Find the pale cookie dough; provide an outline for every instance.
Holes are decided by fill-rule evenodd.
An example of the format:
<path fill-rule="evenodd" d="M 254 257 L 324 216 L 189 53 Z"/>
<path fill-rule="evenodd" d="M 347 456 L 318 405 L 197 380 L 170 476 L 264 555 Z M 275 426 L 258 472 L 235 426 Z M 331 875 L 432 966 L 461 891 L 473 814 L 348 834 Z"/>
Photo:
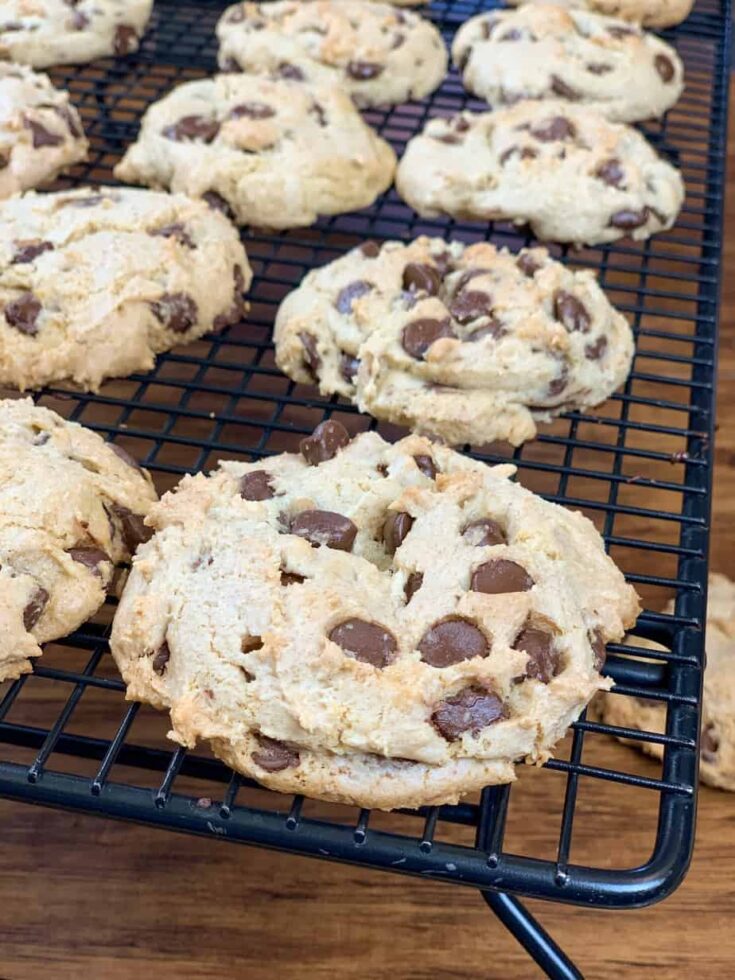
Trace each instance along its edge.
<path fill-rule="evenodd" d="M 205 198 L 231 215 L 239 223 L 278 229 L 311 225 L 320 214 L 335 214 L 367 207 L 392 183 L 396 161 L 392 148 L 364 123 L 348 96 L 336 88 L 262 76 L 229 74 L 183 84 L 148 109 L 143 120 L 140 136 L 114 171 L 119 180 L 162 188 Z"/>
<path fill-rule="evenodd" d="M 494 108 L 524 99 L 564 99 L 594 108 L 613 121 L 632 122 L 661 116 L 678 100 L 683 89 L 683 66 L 675 50 L 656 37 L 622 21 L 580 10 L 567 10 L 562 6 L 541 6 L 532 4 L 510 11 L 494 10 L 471 19 L 459 29 L 452 47 L 453 61 L 460 70 L 466 89 L 488 101 Z"/>
<path fill-rule="evenodd" d="M 152 369 L 156 354 L 239 321 L 247 307 L 241 296 L 250 284 L 251 271 L 237 232 L 222 214 L 203 203 L 185 197 L 117 187 L 104 190 L 85 189 L 43 195 L 29 194 L 0 204 L 0 383 L 26 389 L 69 378 L 85 389 L 96 390 L 105 378 Z"/>
<path fill-rule="evenodd" d="M 41 644 L 69 634 L 86 620 L 103 604 L 115 564 L 128 561 L 138 544 L 151 536 L 142 519 L 157 496 L 149 477 L 121 447 L 106 443 L 99 435 L 27 400 L 0 400 L 0 681 L 16 678 L 31 670 L 31 660 L 41 655 Z"/>
<path fill-rule="evenodd" d="M 688 17 L 694 4 L 694 0 L 528 0 L 536 5 L 559 4 L 571 8 L 582 8 L 629 21 L 639 23 L 646 27 L 661 28 L 673 26 L 682 22 Z M 510 6 L 518 6 L 525 0 L 506 0 Z"/>
<path fill-rule="evenodd" d="M 706 664 L 702 713 L 702 729 L 700 749 L 700 777 L 703 782 L 721 789 L 735 791 L 735 584 L 724 575 L 713 573 L 709 578 L 706 635 Z M 666 708 L 663 702 L 607 693 L 595 701 L 594 710 L 606 724 L 664 734 L 666 725 Z M 663 745 L 622 738 L 625 743 L 633 746 L 658 759 L 663 759 Z M 645 638 L 631 637 L 630 642 L 636 646 L 661 650 L 666 648 Z M 674 613 L 674 601 L 667 605 L 664 612 Z"/>
<path fill-rule="evenodd" d="M 470 246 L 422 237 L 409 244 L 369 242 L 312 273 L 280 304 L 274 332 L 277 364 L 290 377 L 304 383 L 317 383 L 323 395 L 340 394 L 356 403 L 360 410 L 455 444 L 469 442 L 479 445 L 501 438 L 516 445 L 536 435 L 536 423 L 570 409 L 594 406 L 605 400 L 628 377 L 633 353 L 633 337 L 627 321 L 608 301 L 590 271 L 572 271 L 550 258 L 544 248 L 527 249 L 516 255 L 484 242 Z"/>
<path fill-rule="evenodd" d="M 441 84 L 447 69 L 447 52 L 440 34 L 432 24 L 415 13 L 400 11 L 389 5 L 348 0 L 278 0 L 270 3 L 237 3 L 224 13 L 217 26 L 217 35 L 220 41 L 219 64 L 223 70 L 274 73 L 293 78 L 336 85 L 362 106 L 391 105 L 425 97 Z"/>
<path fill-rule="evenodd" d="M 111 55 L 123 56 L 137 50 L 151 13 L 153 0 L 2 0 L 0 7 L 0 59 L 16 61 L 38 67 L 66 64 L 80 64 Z"/>
<path fill-rule="evenodd" d="M 610 686 L 600 675 L 607 641 L 620 637 L 638 613 L 637 595 L 604 551 L 602 540 L 587 518 L 547 502 L 510 480 L 514 467 L 490 467 L 413 435 L 391 446 L 371 431 L 351 440 L 341 424 L 329 420 L 301 443 L 301 455 L 285 454 L 250 464 L 226 462 L 211 476 L 188 477 L 148 515 L 156 534 L 138 553 L 113 626 L 111 648 L 131 697 L 171 710 L 172 738 L 189 747 L 204 739 L 232 766 L 273 788 L 362 806 L 387 808 L 453 801 L 489 782 L 511 781 L 515 761 L 542 762 L 594 692 Z"/>
<path fill-rule="evenodd" d="M 678 170 L 662 160 L 639 132 L 628 125 L 611 123 L 593 109 L 558 100 L 528 101 L 481 115 L 465 112 L 451 118 L 434 118 L 408 144 L 397 171 L 396 186 L 403 199 L 425 218 L 444 214 L 464 220 L 508 220 L 518 224 L 528 223 L 536 236 L 543 240 L 592 244 L 610 242 L 628 235 L 639 240 L 673 226 L 684 199 L 684 186 Z"/>
<path fill-rule="evenodd" d="M 70 104 L 68 93 L 55 89 L 46 75 L 36 73 L 29 68 L 0 61 L 0 199 L 37 186 L 52 179 L 69 166 L 86 158 L 88 146 L 77 110 Z"/>

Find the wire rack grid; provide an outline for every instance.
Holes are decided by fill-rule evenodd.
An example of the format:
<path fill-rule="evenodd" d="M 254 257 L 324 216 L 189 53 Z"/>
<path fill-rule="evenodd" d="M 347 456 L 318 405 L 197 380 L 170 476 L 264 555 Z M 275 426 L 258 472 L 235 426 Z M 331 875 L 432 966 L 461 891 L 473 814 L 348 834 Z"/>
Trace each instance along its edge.
<path fill-rule="evenodd" d="M 612 728 L 582 716 L 554 760 L 522 775 L 517 787 L 495 787 L 460 805 L 387 815 L 287 798 L 260 789 L 207 755 L 171 748 L 162 716 L 124 700 L 124 689 L 107 650 L 112 600 L 76 635 L 48 647 L 31 674 L 0 689 L 0 795 L 481 888 L 569 902 L 622 907 L 646 905 L 670 893 L 686 872 L 693 840 L 714 421 L 713 417 L 730 41 L 730 1 L 702 0 L 686 23 L 665 34 L 686 61 L 687 85 L 682 101 L 663 120 L 642 127 L 659 151 L 684 171 L 687 201 L 674 230 L 643 243 L 624 242 L 576 251 L 554 249 L 560 259 L 597 270 L 603 287 L 632 322 L 638 343 L 634 369 L 625 387 L 594 414 L 574 412 L 543 428 L 539 439 L 514 451 L 504 444 L 474 448 L 479 459 L 516 462 L 521 482 L 552 500 L 581 510 L 594 520 L 614 557 L 646 602 L 635 634 L 665 643 L 666 651 L 611 645 L 607 669 L 616 682 L 615 696 L 645 698 L 667 706 L 665 734 Z M 244 233 L 255 275 L 248 321 L 161 356 L 153 372 L 107 383 L 97 395 L 55 387 L 38 394 L 42 403 L 118 442 L 145 463 L 162 493 L 188 472 L 212 469 L 221 458 L 252 460 L 291 449 L 327 415 L 337 417 L 354 433 L 376 425 L 346 404 L 289 381 L 275 367 L 270 335 L 277 304 L 310 268 L 325 263 L 366 238 L 408 238 L 424 233 L 470 241 L 488 239 L 515 248 L 531 243 L 530 235 L 510 226 L 419 219 L 391 190 L 366 211 L 320 220 L 313 228 L 284 234 Z M 215 69 L 214 25 L 225 4 L 213 0 L 159 0 L 139 54 L 51 72 L 81 110 L 92 145 L 90 161 L 59 182 L 60 187 L 112 182 L 112 167 L 135 134 L 144 107 L 182 80 L 205 76 Z M 602 782 L 618 787 L 622 813 L 637 813 L 643 801 L 653 817 L 642 837 L 642 859 L 617 866 L 609 858 L 621 825 L 613 821 L 587 854 L 575 842 L 596 837 L 586 826 Z M 399 152 L 428 117 L 483 107 L 465 94 L 453 71 L 436 94 L 424 101 L 365 114 Z M 513 800 L 522 792 L 560 799 L 549 830 L 553 848 L 541 858 L 513 821 Z M 614 766 L 600 761 L 612 733 L 665 748 L 661 771 L 639 770 L 638 754 L 620 748 Z M 475 0 L 435 0 L 426 10 L 449 41 L 462 20 L 493 5 Z M 672 615 L 657 612 L 672 595 L 677 600 Z M 378 430 L 391 439 L 401 431 L 381 423 Z"/>

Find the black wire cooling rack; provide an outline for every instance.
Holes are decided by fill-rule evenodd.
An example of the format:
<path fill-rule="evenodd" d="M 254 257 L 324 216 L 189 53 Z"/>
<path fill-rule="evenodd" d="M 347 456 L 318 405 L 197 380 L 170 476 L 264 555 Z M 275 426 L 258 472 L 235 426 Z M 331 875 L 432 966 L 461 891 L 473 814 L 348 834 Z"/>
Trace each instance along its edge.
<path fill-rule="evenodd" d="M 481 446 L 480 459 L 517 462 L 520 481 L 551 500 L 581 509 L 595 521 L 616 561 L 642 594 L 646 608 L 635 634 L 664 642 L 670 653 L 611 645 L 607 669 L 616 681 L 616 696 L 652 699 L 668 708 L 665 735 L 613 728 L 581 718 L 553 761 L 522 773 L 517 786 L 491 788 L 467 803 L 389 816 L 269 794 L 208 756 L 171 748 L 163 715 L 128 703 L 107 649 L 112 602 L 70 639 L 49 645 L 31 674 L 0 689 L 0 795 L 475 887 L 551 975 L 576 977 L 575 969 L 509 893 L 607 907 L 641 906 L 659 900 L 676 887 L 686 871 L 693 841 L 711 479 L 715 371 L 727 117 L 730 3 L 702 0 L 685 24 L 665 34 L 686 61 L 685 96 L 664 120 L 642 127 L 662 154 L 684 170 L 688 200 L 674 229 L 645 243 L 626 242 L 578 251 L 555 250 L 562 260 L 596 269 L 611 299 L 628 315 L 637 336 L 637 356 L 627 385 L 595 413 L 571 413 L 544 428 L 538 439 L 515 451 L 504 445 Z M 531 238 L 510 226 L 421 220 L 390 191 L 365 211 L 322 220 L 311 229 L 276 235 L 253 233 L 244 238 L 255 273 L 248 322 L 161 356 L 153 372 L 108 383 L 95 395 L 54 388 L 39 394 L 39 401 L 117 441 L 145 463 L 162 493 L 188 472 L 213 468 L 222 457 L 250 460 L 298 447 L 298 440 L 328 414 L 356 432 L 376 424 L 339 400 L 324 401 L 313 388 L 293 384 L 275 368 L 270 336 L 277 304 L 305 273 L 367 238 L 409 238 L 421 233 L 521 247 Z M 111 168 L 134 137 L 144 108 L 180 81 L 203 76 L 215 70 L 214 25 L 225 4 L 213 1 L 157 0 L 151 26 L 138 55 L 51 71 L 81 109 L 92 146 L 90 161 L 59 184 L 112 183 Z M 426 101 L 365 113 L 399 152 L 428 117 L 483 106 L 466 96 L 454 71 L 436 94 Z M 607 821 L 608 835 L 578 856 L 577 841 L 596 838 L 594 801 L 602 782 L 616 785 L 622 813 L 634 824 L 645 809 L 653 818 L 640 831 L 641 859 L 610 858 L 631 826 Z M 549 829 L 553 850 L 540 856 L 513 819 L 514 796 L 527 790 L 542 800 L 555 793 L 560 802 Z M 615 767 L 599 761 L 612 732 L 663 746 L 664 760 L 656 777 L 637 754 L 618 747 Z M 474 0 L 437 0 L 426 10 L 449 40 L 462 20 L 492 5 Z M 657 613 L 673 595 L 675 613 Z M 381 424 L 379 430 L 390 439 L 401 431 Z"/>

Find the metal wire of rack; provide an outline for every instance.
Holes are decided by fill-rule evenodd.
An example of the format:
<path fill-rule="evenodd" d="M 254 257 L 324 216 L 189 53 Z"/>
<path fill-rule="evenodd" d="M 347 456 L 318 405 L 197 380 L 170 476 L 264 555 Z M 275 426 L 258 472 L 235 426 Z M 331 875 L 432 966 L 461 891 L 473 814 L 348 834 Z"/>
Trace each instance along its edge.
<path fill-rule="evenodd" d="M 730 0 L 701 0 L 685 24 L 664 33 L 686 62 L 687 84 L 683 99 L 664 119 L 641 127 L 661 153 L 683 169 L 687 201 L 675 228 L 648 241 L 555 252 L 562 260 L 597 270 L 603 287 L 633 323 L 638 347 L 633 371 L 624 388 L 595 413 L 570 413 L 543 429 L 539 439 L 514 451 L 503 445 L 480 447 L 474 454 L 490 462 L 514 460 L 522 482 L 551 500 L 581 509 L 596 522 L 613 556 L 646 601 L 635 634 L 663 642 L 670 652 L 611 645 L 607 669 L 616 682 L 615 696 L 646 698 L 667 705 L 666 734 L 618 729 L 581 717 L 557 758 L 529 773 L 536 791 L 562 794 L 553 854 L 543 858 L 527 853 L 508 813 L 519 786 L 489 788 L 470 802 L 391 816 L 312 803 L 267 792 L 207 755 L 175 749 L 165 742 L 165 719 L 137 704 L 128 705 L 107 648 L 113 601 L 71 638 L 49 645 L 32 674 L 0 687 L 0 796 L 97 814 L 474 887 L 552 976 L 580 975 L 509 893 L 613 908 L 648 905 L 670 893 L 686 873 L 693 841 L 705 607 L 731 22 Z M 424 233 L 521 247 L 532 242 L 528 234 L 510 226 L 419 219 L 391 190 L 366 211 L 320 220 L 313 228 L 275 235 L 250 230 L 243 236 L 255 273 L 248 321 L 161 356 L 153 372 L 107 383 L 97 395 L 56 387 L 38 394 L 40 402 L 112 438 L 145 462 L 162 493 L 188 472 L 212 469 L 221 458 L 253 459 L 297 448 L 298 440 L 328 414 L 339 418 L 353 433 L 377 425 L 345 403 L 289 381 L 276 369 L 269 335 L 279 301 L 308 271 L 365 239 L 403 238 Z M 219 0 L 157 0 L 150 29 L 138 55 L 50 72 L 81 110 L 92 147 L 89 162 L 58 182 L 61 187 L 113 182 L 110 170 L 135 134 L 144 108 L 182 80 L 205 76 L 215 69 L 214 25 L 225 4 Z M 575 833 L 588 812 L 578 798 L 603 780 L 625 793 L 642 792 L 655 813 L 645 858 L 632 867 L 613 868 L 602 856 L 608 841 L 583 861 L 576 857 Z M 439 91 L 426 100 L 364 114 L 399 151 L 429 116 L 480 108 L 452 71 Z M 611 734 L 664 746 L 660 777 L 599 765 L 594 747 Z M 449 41 L 462 20 L 494 5 L 480 0 L 435 0 L 427 10 Z M 677 599 L 673 615 L 656 612 L 671 595 Z M 376 427 L 390 439 L 401 431 L 383 424 Z"/>

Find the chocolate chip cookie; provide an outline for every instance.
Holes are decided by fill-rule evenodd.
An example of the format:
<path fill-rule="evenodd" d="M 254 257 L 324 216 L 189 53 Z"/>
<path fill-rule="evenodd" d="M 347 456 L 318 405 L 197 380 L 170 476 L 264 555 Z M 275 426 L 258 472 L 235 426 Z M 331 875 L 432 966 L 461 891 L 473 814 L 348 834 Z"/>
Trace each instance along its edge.
<path fill-rule="evenodd" d="M 57 176 L 61 171 L 86 158 L 88 146 L 77 110 L 70 104 L 68 93 L 55 89 L 46 75 L 39 74 L 26 67 L 0 61 L 0 199 L 37 186 Z"/>
<path fill-rule="evenodd" d="M 536 435 L 536 423 L 570 409 L 593 406 L 603 401 L 628 377 L 633 351 L 633 337 L 626 319 L 610 305 L 590 271 L 572 271 L 550 257 L 544 248 L 527 249 L 516 255 L 484 242 L 469 246 L 423 237 L 411 243 L 389 242 L 380 247 L 371 241 L 306 276 L 299 288 L 285 298 L 275 320 L 276 361 L 284 372 L 301 383 L 317 383 L 323 394 L 340 394 L 356 403 L 362 411 L 437 437 L 450 444 L 465 443 L 483 444 L 500 438 L 516 445 Z"/>
<path fill-rule="evenodd" d="M 216 210 L 183 196 L 120 188 L 26 195 L 0 204 L 0 383 L 25 389 L 68 378 L 83 388 L 97 390 L 103 379 L 151 369 L 156 354 L 239 321 L 247 308 L 242 297 L 252 278 L 247 258 L 235 228 Z"/>
<path fill-rule="evenodd" d="M 228 9 L 218 23 L 217 34 L 220 42 L 219 65 L 225 71 L 269 72 L 283 76 L 336 85 L 362 106 L 389 105 L 425 97 L 439 86 L 447 70 L 447 52 L 440 34 L 432 24 L 415 13 L 398 10 L 387 4 L 345 0 L 278 0 L 266 3 L 238 3 Z"/>
<path fill-rule="evenodd" d="M 661 28 L 673 26 L 682 22 L 688 17 L 694 4 L 694 0 L 508 0 L 508 5 L 515 6 L 530 3 L 545 5 L 549 3 L 562 5 L 571 8 L 582 8 L 641 24 L 646 27 Z"/>
<path fill-rule="evenodd" d="M 434 118 L 409 143 L 397 169 L 396 186 L 403 199 L 425 218 L 445 214 L 466 220 L 506 220 L 528 225 L 541 240 L 593 244 L 608 242 L 627 236 L 640 240 L 673 226 L 685 196 L 681 174 L 660 158 L 641 134 L 630 126 L 609 122 L 597 110 L 558 100 L 538 101 L 526 100 L 513 106 L 482 114 L 464 112 L 451 118 Z"/>
<path fill-rule="evenodd" d="M 15 61 L 38 67 L 66 64 L 79 64 L 110 55 L 124 56 L 137 50 L 151 13 L 153 0 L 3 0 L 0 12 L 0 59 Z"/>
<path fill-rule="evenodd" d="M 132 697 L 171 710 L 172 737 L 188 747 L 203 739 L 233 767 L 275 789 L 382 809 L 447 802 L 490 782 L 512 781 L 515 761 L 542 761 L 596 690 L 610 686 L 600 675 L 607 641 L 620 637 L 639 611 L 636 594 L 604 551 L 602 540 L 588 519 L 547 502 L 510 480 L 514 467 L 489 467 L 415 435 L 391 445 L 372 432 L 351 439 L 339 422 L 327 421 L 301 443 L 301 453 L 280 455 L 250 464 L 226 462 L 210 476 L 185 477 L 176 492 L 167 494 L 148 516 L 156 533 L 138 552 L 113 625 L 111 648 Z"/>
<path fill-rule="evenodd" d="M 679 99 L 683 88 L 683 66 L 675 50 L 659 39 L 623 21 L 580 10 L 567 10 L 562 6 L 530 4 L 512 11 L 495 10 L 468 20 L 457 33 L 452 48 L 453 61 L 460 71 L 466 88 L 497 107 L 524 99 L 562 99 L 592 107 L 613 121 L 631 122 L 661 116 Z"/>
<path fill-rule="evenodd" d="M 27 400 L 0 400 L 0 681 L 17 677 L 31 670 L 31 660 L 42 653 L 40 644 L 69 634 L 101 607 L 116 564 L 128 561 L 137 546 L 151 534 L 142 521 L 156 495 L 149 477 L 121 447 L 106 443 L 99 435 Z"/>
<path fill-rule="evenodd" d="M 721 789 L 735 791 L 735 584 L 723 575 L 714 573 L 709 576 L 707 615 L 706 650 L 707 663 L 704 678 L 703 716 L 700 749 L 700 777 L 703 782 Z M 612 694 L 599 696 L 594 703 L 594 710 L 606 724 L 663 734 L 666 726 L 666 706 L 662 701 Z M 663 745 L 621 738 L 626 743 L 658 759 L 663 759 Z M 663 650 L 661 645 L 643 638 L 631 637 L 630 642 L 638 647 Z M 670 602 L 664 610 L 668 615 L 674 612 L 674 603 Z"/>
<path fill-rule="evenodd" d="M 114 171 L 123 181 L 165 188 L 203 198 L 241 223 L 278 229 L 311 225 L 320 214 L 334 214 L 366 207 L 392 183 L 396 161 L 393 149 L 365 124 L 347 95 L 336 88 L 292 79 L 232 74 L 184 83 L 146 111 L 139 138 Z"/>

